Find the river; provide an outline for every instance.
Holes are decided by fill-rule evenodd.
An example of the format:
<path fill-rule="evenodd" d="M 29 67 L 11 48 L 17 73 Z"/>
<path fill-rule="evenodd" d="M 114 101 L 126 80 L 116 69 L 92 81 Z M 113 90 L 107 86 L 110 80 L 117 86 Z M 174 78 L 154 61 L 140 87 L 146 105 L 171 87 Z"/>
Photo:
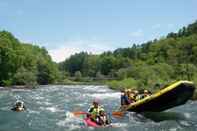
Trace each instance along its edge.
<path fill-rule="evenodd" d="M 37 89 L 29 90 L 25 89 L 20 89 L 0 90 L 0 131 L 89 131 L 95 130 L 98 131 L 197 131 L 197 102 L 191 101 L 187 102 L 186 104 L 169 110 L 164 112 L 158 113 L 144 114 L 144 115 L 133 113 L 129 113 L 123 118 L 115 118 L 110 115 L 112 111 L 116 110 L 119 106 L 120 102 L 119 98 L 121 93 L 111 90 L 104 86 L 63 86 L 57 85 L 59 86 L 43 86 Z M 113 127 L 99 128 L 91 128 L 85 126 L 81 117 L 74 117 L 72 113 L 74 111 L 86 111 L 94 99 L 97 99 L 105 108 L 108 113 L 111 117 L 110 118 L 114 126 Z M 24 101 L 27 108 L 26 112 L 13 112 L 10 110 L 17 99 Z"/>

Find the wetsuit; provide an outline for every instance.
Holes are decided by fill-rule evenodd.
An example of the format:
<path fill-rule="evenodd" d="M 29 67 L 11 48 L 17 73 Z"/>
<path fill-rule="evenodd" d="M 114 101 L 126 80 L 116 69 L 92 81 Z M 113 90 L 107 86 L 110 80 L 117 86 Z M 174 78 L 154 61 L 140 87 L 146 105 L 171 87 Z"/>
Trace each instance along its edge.
<path fill-rule="evenodd" d="M 121 106 L 128 105 L 130 104 L 130 102 L 129 98 L 125 95 L 121 95 Z"/>

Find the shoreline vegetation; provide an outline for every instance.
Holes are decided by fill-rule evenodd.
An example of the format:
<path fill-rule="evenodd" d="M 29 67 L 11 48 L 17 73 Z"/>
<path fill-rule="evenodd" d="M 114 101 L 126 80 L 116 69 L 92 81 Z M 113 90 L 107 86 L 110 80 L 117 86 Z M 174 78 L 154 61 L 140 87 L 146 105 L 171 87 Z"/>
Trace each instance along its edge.
<path fill-rule="evenodd" d="M 197 20 L 194 23 L 182 28 L 175 33 L 172 32 L 163 37 L 138 45 L 132 42 L 130 47 L 126 48 L 119 48 L 113 51 L 108 51 L 98 55 L 85 52 L 81 52 L 70 56 L 69 58 L 62 62 L 58 63 L 53 62 L 48 52 L 44 47 L 40 47 L 34 44 L 21 42 L 8 31 L 0 31 L 0 87 L 21 88 L 34 88 L 38 85 L 48 85 L 52 84 L 67 85 L 105 85 L 114 90 L 119 90 L 127 88 L 136 89 L 147 89 L 154 92 L 161 89 L 165 85 L 174 81 L 181 80 L 187 80 L 192 81 L 197 85 Z M 197 93 L 194 94 L 195 98 L 197 98 Z"/>

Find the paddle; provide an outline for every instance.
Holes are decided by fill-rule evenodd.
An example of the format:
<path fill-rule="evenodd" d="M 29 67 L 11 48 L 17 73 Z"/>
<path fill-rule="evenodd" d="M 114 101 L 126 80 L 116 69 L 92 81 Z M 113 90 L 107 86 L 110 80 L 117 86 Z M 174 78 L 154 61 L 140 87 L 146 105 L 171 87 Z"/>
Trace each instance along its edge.
<path fill-rule="evenodd" d="M 119 111 L 114 111 L 113 113 L 112 111 L 112 115 L 115 117 L 118 117 L 119 118 L 124 116 L 125 112 Z"/>
<path fill-rule="evenodd" d="M 79 111 L 75 111 L 77 112 L 72 112 L 74 116 L 77 116 L 89 114 L 87 112 Z"/>
<path fill-rule="evenodd" d="M 124 116 L 126 112 L 126 107 L 120 107 L 119 111 L 116 111 L 112 112 L 112 115 L 115 117 L 119 117 L 119 118 Z"/>
<path fill-rule="evenodd" d="M 114 111 L 113 113 L 112 111 L 112 116 L 119 118 L 124 117 L 125 113 L 124 111 Z M 89 114 L 87 112 L 79 111 L 75 111 L 77 112 L 72 112 L 74 116 L 79 117 L 79 116 Z"/>

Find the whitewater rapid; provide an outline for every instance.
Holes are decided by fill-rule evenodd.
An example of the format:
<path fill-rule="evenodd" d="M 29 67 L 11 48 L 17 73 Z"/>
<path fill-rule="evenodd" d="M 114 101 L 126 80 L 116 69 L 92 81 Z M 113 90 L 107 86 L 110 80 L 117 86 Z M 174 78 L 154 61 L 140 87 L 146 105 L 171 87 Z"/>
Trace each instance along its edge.
<path fill-rule="evenodd" d="M 28 90 L 24 89 L 20 89 L 0 90 L 0 131 L 88 131 L 86 130 L 119 131 L 121 130 L 126 131 L 162 131 L 166 130 L 173 131 L 197 130 L 197 103 L 189 101 L 188 103 L 182 106 L 177 107 L 162 113 L 153 114 L 146 116 L 140 114 L 134 113 L 129 113 L 123 118 L 115 118 L 111 116 L 111 112 L 117 110 L 120 104 L 120 93 L 112 90 L 104 86 L 89 86 L 85 85 L 65 86 L 60 85 L 56 86 L 43 86 L 36 89 Z M 86 127 L 83 121 L 83 117 L 76 117 L 71 113 L 74 111 L 87 111 L 93 100 L 97 99 L 104 107 L 109 115 L 114 127 L 102 128 L 98 128 L 98 129 Z M 10 111 L 11 107 L 12 107 L 16 100 L 20 100 L 24 101 L 28 111 L 18 113 Z"/>

